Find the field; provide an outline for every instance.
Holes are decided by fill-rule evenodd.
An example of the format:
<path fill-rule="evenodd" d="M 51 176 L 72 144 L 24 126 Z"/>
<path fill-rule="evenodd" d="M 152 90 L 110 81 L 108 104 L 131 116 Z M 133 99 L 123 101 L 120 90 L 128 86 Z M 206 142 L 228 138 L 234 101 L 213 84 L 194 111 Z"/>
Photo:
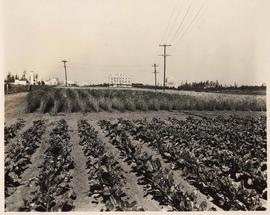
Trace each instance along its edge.
<path fill-rule="evenodd" d="M 215 94 L 169 94 L 140 91 L 72 89 L 53 89 L 34 91 L 28 94 L 8 95 L 5 100 L 5 201 L 6 211 L 169 211 L 242 210 L 265 210 L 267 203 L 266 127 L 265 96 L 255 96 L 225 95 L 220 98 Z"/>
<path fill-rule="evenodd" d="M 111 111 L 116 110 L 121 112 L 128 111 L 142 111 L 155 110 L 153 111 L 166 110 L 170 111 L 175 110 L 181 111 L 184 110 L 206 110 L 210 111 L 217 110 L 259 111 L 266 111 L 266 103 L 265 96 L 255 96 L 235 95 L 203 93 L 198 94 L 193 92 L 186 94 L 177 94 L 156 92 L 137 90 L 122 90 L 100 89 L 85 89 L 75 88 L 71 89 L 61 88 L 51 88 L 53 89 L 37 90 L 30 92 L 27 99 L 27 112 L 55 113 L 64 112 L 90 112 Z"/>

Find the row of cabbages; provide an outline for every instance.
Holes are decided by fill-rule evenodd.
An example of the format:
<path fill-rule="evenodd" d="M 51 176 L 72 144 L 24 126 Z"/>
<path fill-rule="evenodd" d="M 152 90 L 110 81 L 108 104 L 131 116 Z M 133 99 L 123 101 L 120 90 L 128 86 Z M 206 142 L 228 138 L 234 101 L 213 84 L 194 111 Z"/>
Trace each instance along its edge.
<path fill-rule="evenodd" d="M 32 155 L 40 145 L 42 136 L 45 131 L 44 121 L 38 120 L 33 122 L 33 126 L 24 132 L 16 142 L 10 143 L 8 152 L 5 156 L 5 197 L 10 196 L 22 182 L 21 181 L 21 176 L 24 171 L 28 168 L 31 163 L 31 157 Z"/>
<path fill-rule="evenodd" d="M 24 200 L 25 204 L 20 210 L 21 211 L 71 211 L 74 207 L 73 201 L 76 199 L 76 195 L 73 190 L 73 188 L 70 184 L 72 177 L 69 171 L 74 168 L 74 163 L 73 158 L 70 153 L 71 151 L 70 138 L 69 133 L 68 126 L 65 120 L 60 120 L 55 128 L 50 132 L 49 146 L 45 152 L 43 161 L 40 167 L 40 172 L 38 176 L 32 180 L 32 186 L 36 186 L 35 187 L 34 191 L 29 194 L 31 195 Z"/>
<path fill-rule="evenodd" d="M 262 117 L 258 119 L 250 118 L 241 118 L 233 116 L 227 118 L 223 117 L 196 119 L 190 117 L 185 120 L 178 120 L 174 118 L 169 118 L 167 122 L 155 118 L 151 121 L 141 120 L 137 120 L 133 122 L 126 120 L 120 120 L 119 122 L 134 138 L 143 142 L 149 146 L 158 150 L 165 160 L 172 163 L 172 169 L 181 169 L 189 182 L 198 188 L 202 192 L 212 197 L 214 203 L 225 210 L 265 210 L 261 203 L 267 197 L 266 168 L 266 118 Z"/>
<path fill-rule="evenodd" d="M 197 203 L 197 197 L 195 192 L 184 192 L 181 186 L 176 184 L 173 178 L 172 171 L 162 167 L 160 160 L 158 158 L 154 159 L 152 156 L 147 153 L 142 151 L 142 148 L 138 145 L 132 143 L 127 133 L 125 128 L 120 123 L 112 124 L 111 122 L 102 120 L 99 123 L 100 126 L 107 131 L 112 143 L 114 145 L 121 151 L 121 155 L 126 158 L 125 160 L 131 167 L 136 173 L 138 177 L 138 183 L 143 184 L 145 189 L 145 196 L 150 195 L 154 197 L 161 205 L 166 205 L 168 208 L 168 210 L 177 211 L 192 211 L 207 210 L 207 203 L 204 201 L 200 204 Z M 216 210 L 212 208 L 210 209 Z"/>
<path fill-rule="evenodd" d="M 9 144 L 9 140 L 10 140 L 16 136 L 18 131 L 23 127 L 24 127 L 25 123 L 25 121 L 21 119 L 17 119 L 19 120 L 15 123 L 9 126 L 5 126 L 4 129 L 4 141 L 5 145 Z"/>
<path fill-rule="evenodd" d="M 137 202 L 132 200 L 126 195 L 125 190 L 126 179 L 123 174 L 123 170 L 120 166 L 118 162 L 114 159 L 113 155 L 105 151 L 104 147 L 104 143 L 98 139 L 97 134 L 93 127 L 91 127 L 87 121 L 81 120 L 78 126 L 79 128 L 80 144 L 85 155 L 87 159 L 86 168 L 88 173 L 89 185 L 89 196 L 93 196 L 94 198 L 99 199 L 105 204 L 105 211 L 131 211 L 144 210 L 141 208 L 137 207 Z"/>

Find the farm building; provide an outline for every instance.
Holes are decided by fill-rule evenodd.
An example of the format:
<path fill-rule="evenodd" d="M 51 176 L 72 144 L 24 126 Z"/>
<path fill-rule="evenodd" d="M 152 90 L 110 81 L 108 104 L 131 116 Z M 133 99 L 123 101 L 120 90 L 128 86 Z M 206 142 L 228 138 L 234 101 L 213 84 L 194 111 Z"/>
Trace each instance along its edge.
<path fill-rule="evenodd" d="M 118 73 L 114 74 L 110 74 L 109 77 L 109 85 L 115 87 L 131 87 L 132 81 L 131 83 L 131 78 L 121 73 Z"/>
<path fill-rule="evenodd" d="M 55 85 L 59 85 L 59 81 L 58 78 L 53 78 L 51 79 L 50 79 L 46 81 L 45 80 L 45 85 L 49 85 L 54 86 Z"/>
<path fill-rule="evenodd" d="M 14 85 L 27 85 L 27 81 L 25 80 L 18 80 L 16 79 L 14 83 Z"/>

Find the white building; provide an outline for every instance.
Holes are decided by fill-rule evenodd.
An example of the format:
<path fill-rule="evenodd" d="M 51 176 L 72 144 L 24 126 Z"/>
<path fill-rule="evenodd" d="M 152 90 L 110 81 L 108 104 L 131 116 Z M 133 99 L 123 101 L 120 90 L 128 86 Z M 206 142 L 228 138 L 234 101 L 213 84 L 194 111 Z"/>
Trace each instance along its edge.
<path fill-rule="evenodd" d="M 45 80 L 45 85 L 49 85 L 54 86 L 59 84 L 59 82 L 58 78 L 54 78 L 50 79 L 46 81 Z"/>
<path fill-rule="evenodd" d="M 87 82 L 85 81 L 83 82 L 78 82 L 77 85 L 81 87 L 86 86 L 87 86 L 91 85 L 91 82 Z"/>
<path fill-rule="evenodd" d="M 67 81 L 67 85 L 69 86 L 73 86 L 77 84 L 75 81 Z"/>
<path fill-rule="evenodd" d="M 38 74 L 34 74 L 36 73 L 33 71 L 31 71 L 30 74 L 30 84 L 33 85 L 37 85 L 38 83 Z"/>
<path fill-rule="evenodd" d="M 74 81 L 70 80 L 70 82 L 68 79 L 67 84 L 67 86 L 75 86 L 77 83 Z M 58 84 L 56 85 L 65 86 L 66 86 L 66 84 L 65 80 L 61 80 L 60 82 L 57 78 L 58 82 Z"/>
<path fill-rule="evenodd" d="M 109 85 L 111 86 L 118 87 L 122 87 L 126 86 L 127 87 L 131 87 L 132 81 L 131 83 L 131 78 L 121 73 L 118 73 L 114 74 L 110 74 L 109 77 Z"/>
<path fill-rule="evenodd" d="M 16 79 L 14 83 L 16 85 L 27 85 L 27 81 L 25 80 L 18 80 Z"/>
<path fill-rule="evenodd" d="M 31 71 L 30 74 L 30 84 L 33 85 L 35 84 L 35 75 L 33 71 Z"/>

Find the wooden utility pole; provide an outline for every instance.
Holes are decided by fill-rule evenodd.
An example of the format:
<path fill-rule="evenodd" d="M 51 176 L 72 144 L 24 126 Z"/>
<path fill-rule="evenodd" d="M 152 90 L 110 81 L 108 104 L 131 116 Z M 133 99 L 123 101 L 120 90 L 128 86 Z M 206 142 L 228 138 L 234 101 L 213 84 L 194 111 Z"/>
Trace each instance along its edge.
<path fill-rule="evenodd" d="M 67 61 L 66 60 L 62 60 L 63 64 L 64 63 L 65 77 L 65 84 L 67 88 L 67 76 L 66 65 Z"/>
<path fill-rule="evenodd" d="M 156 90 L 156 85 L 157 83 L 156 78 L 156 74 L 159 72 L 156 71 L 156 67 L 158 67 L 158 65 L 157 64 L 153 64 L 152 67 L 154 67 L 154 72 L 153 72 L 155 75 L 155 92 Z"/>
<path fill-rule="evenodd" d="M 163 55 L 159 55 L 162 56 L 163 56 L 164 60 L 164 72 L 163 87 L 163 91 L 165 91 L 165 87 L 167 86 L 165 84 L 166 80 L 165 82 L 166 76 L 166 57 L 171 55 L 167 55 L 166 53 L 166 49 L 168 46 L 172 46 L 168 44 L 162 44 L 164 45 L 159 45 L 159 46 L 164 48 L 164 52 Z"/>

